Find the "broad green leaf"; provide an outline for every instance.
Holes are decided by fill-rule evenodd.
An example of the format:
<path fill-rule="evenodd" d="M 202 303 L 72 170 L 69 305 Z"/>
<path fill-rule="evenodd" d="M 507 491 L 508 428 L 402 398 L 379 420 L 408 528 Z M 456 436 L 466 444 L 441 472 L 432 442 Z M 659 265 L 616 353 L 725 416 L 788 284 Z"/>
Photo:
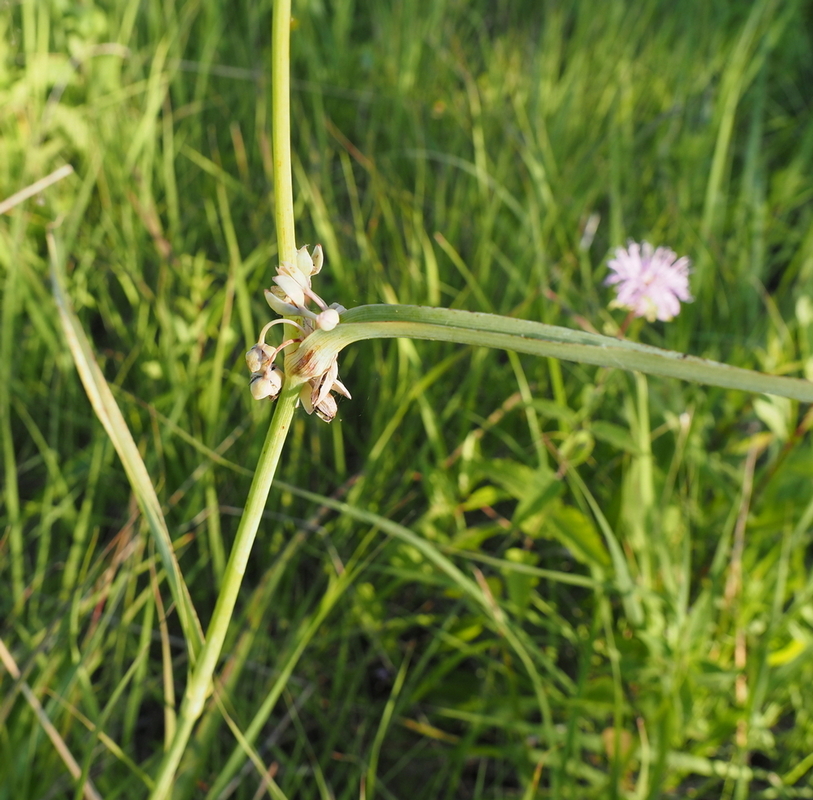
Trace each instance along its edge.
<path fill-rule="evenodd" d="M 640 454 L 640 449 L 634 440 L 628 429 L 622 427 L 613 423 L 599 420 L 590 423 L 590 430 L 595 438 L 608 444 L 617 449 L 636 455 Z"/>
<path fill-rule="evenodd" d="M 517 506 L 513 519 L 514 524 L 521 526 L 525 520 L 543 511 L 550 503 L 561 495 L 563 488 L 562 480 L 557 479 L 553 473 L 547 473 L 541 476 L 537 471 L 534 475 L 536 479 L 532 485 L 528 485 L 525 495 Z"/>
<path fill-rule="evenodd" d="M 511 496 L 506 492 L 493 485 L 486 485 L 479 488 L 472 492 L 461 505 L 462 510 L 467 511 L 482 509 L 487 506 L 492 506 L 501 501 L 506 499 Z"/>
<path fill-rule="evenodd" d="M 547 399 L 541 398 L 536 398 L 529 404 L 535 409 L 541 412 L 545 417 L 562 421 L 571 427 L 575 425 L 577 421 L 577 415 L 571 408 Z"/>
<path fill-rule="evenodd" d="M 558 538 L 571 549 L 575 556 L 586 563 L 591 563 L 607 568 L 611 562 L 602 538 L 590 518 L 577 508 L 562 504 L 549 518 L 550 531 L 555 531 Z"/>
<path fill-rule="evenodd" d="M 755 413 L 759 418 L 780 441 L 787 441 L 789 435 L 791 411 L 791 404 L 786 398 L 756 398 L 753 403 Z"/>
<path fill-rule="evenodd" d="M 810 645 L 806 642 L 798 639 L 792 639 L 786 646 L 769 654 L 767 661 L 770 666 L 780 666 L 791 662 L 804 652 L 809 649 Z"/>
<path fill-rule="evenodd" d="M 588 430 L 576 430 L 567 437 L 560 448 L 560 453 L 563 459 L 572 467 L 578 466 L 586 461 L 590 457 L 596 441 Z"/>
<path fill-rule="evenodd" d="M 530 467 L 509 459 L 495 459 L 486 461 L 478 465 L 483 475 L 500 486 L 515 499 L 521 500 L 527 495 L 529 488 L 539 483 L 539 473 Z"/>
<path fill-rule="evenodd" d="M 607 568 L 611 562 L 602 539 L 591 520 L 576 508 L 564 505 L 561 501 L 557 501 L 544 512 L 537 514 L 525 520 L 520 526 L 525 534 L 534 538 L 543 538 L 556 539 L 569 550 L 578 561 L 589 565 Z"/>
<path fill-rule="evenodd" d="M 533 588 L 539 583 L 539 578 L 533 575 L 512 570 L 504 569 L 503 576 L 510 600 L 523 614 L 530 601 Z M 539 558 L 537 554 L 530 551 L 518 548 L 509 548 L 505 553 L 505 559 L 510 562 L 534 566 L 538 563 Z"/>
<path fill-rule="evenodd" d="M 468 528 L 456 534 L 452 540 L 451 544 L 457 549 L 470 550 L 477 550 L 483 542 L 497 535 L 505 535 L 505 529 L 502 524 L 495 523 Z"/>

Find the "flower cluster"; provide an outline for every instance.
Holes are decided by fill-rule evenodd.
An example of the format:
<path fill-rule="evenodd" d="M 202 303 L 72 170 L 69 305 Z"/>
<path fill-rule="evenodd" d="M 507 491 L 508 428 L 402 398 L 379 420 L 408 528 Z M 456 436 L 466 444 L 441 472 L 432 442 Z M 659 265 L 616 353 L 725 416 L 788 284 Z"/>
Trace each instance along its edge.
<path fill-rule="evenodd" d="M 271 321 L 262 330 L 257 343 L 246 353 L 246 362 L 251 373 L 250 388 L 254 399 L 276 399 L 281 390 L 285 376 L 281 368 L 274 363 L 277 355 L 287 346 L 296 345 L 298 349 L 311 333 L 317 330 L 329 331 L 336 327 L 345 308 L 338 304 L 327 305 L 312 289 L 311 278 L 320 272 L 324 258 L 321 246 L 317 245 L 309 255 L 306 246 L 297 251 L 296 263 L 282 262 L 277 269 L 273 287 L 265 291 L 265 297 L 270 307 L 285 318 Z M 333 357 L 317 375 L 310 374 L 302 385 L 299 398 L 308 414 L 315 413 L 326 422 L 332 421 L 338 411 L 334 393 L 350 398 L 350 393 L 338 377 L 337 356 Z M 283 341 L 276 349 L 264 343 L 267 332 L 274 324 L 287 324 L 299 329 L 301 336 Z M 316 312 L 306 306 L 311 300 L 320 309 Z"/>
<path fill-rule="evenodd" d="M 652 323 L 655 319 L 668 322 L 679 313 L 681 301 L 689 302 L 693 299 L 689 291 L 690 260 L 686 257 L 678 258 L 675 252 L 664 246 L 654 250 L 648 242 L 639 243 L 629 240 L 627 249 L 617 248 L 613 259 L 609 260 L 608 266 L 612 273 L 604 282 L 608 285 L 616 284 L 617 297 L 611 306 L 627 308 L 637 317 L 644 317 Z"/>

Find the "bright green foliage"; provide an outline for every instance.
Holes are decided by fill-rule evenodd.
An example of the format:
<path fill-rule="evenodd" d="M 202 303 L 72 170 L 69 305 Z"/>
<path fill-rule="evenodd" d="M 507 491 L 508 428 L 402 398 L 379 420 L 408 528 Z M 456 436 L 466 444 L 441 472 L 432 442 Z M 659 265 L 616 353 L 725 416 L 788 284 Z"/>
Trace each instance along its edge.
<path fill-rule="evenodd" d="M 806 411 L 795 402 L 444 343 L 379 340 L 354 344 L 342 353 L 342 374 L 353 390 L 331 427 L 297 412 L 227 643 L 219 691 L 208 705 L 183 765 L 174 797 L 256 797 L 260 763 L 273 776 L 272 797 L 493 798 L 811 797 L 813 734 L 813 581 L 809 577 L 813 464 Z M 263 298 L 276 266 L 268 109 L 270 3 L 23 0 L 0 13 L 0 198 L 70 162 L 77 172 L 0 218 L 0 442 L 3 468 L 0 549 L 0 643 L 9 651 L 0 670 L 0 800 L 78 796 L 92 784 L 103 798 L 144 798 L 175 721 L 190 662 L 170 588 L 115 451 L 89 405 L 63 339 L 48 277 L 47 225 L 67 260 L 66 288 L 156 488 L 185 583 L 205 629 L 271 413 L 249 395 L 243 355 L 270 314 Z M 294 177 L 299 245 L 321 243 L 327 257 L 319 291 L 342 304 L 409 303 L 488 311 L 614 335 L 623 317 L 607 309 L 605 256 L 629 237 L 665 245 L 694 259 L 693 302 L 669 325 L 634 322 L 626 337 L 771 373 L 813 377 L 813 138 L 810 9 L 802 2 L 395 0 L 377 3 L 300 0 L 292 40 Z M 73 779 L 30 700 L 38 700 L 82 774 Z"/>

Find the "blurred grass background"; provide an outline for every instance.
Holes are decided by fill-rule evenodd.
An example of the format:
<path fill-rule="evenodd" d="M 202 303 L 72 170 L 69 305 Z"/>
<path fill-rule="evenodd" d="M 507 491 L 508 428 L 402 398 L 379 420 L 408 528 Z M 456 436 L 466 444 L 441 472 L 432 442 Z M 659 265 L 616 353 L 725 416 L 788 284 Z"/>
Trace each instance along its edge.
<path fill-rule="evenodd" d="M 809 576 L 813 463 L 806 410 L 789 401 L 445 344 L 390 342 L 359 343 L 342 355 L 342 377 L 353 394 L 331 427 L 298 413 L 243 591 L 217 695 L 200 724 L 175 797 L 395 798 L 813 798 L 813 582 Z M 45 234 L 50 225 L 68 258 L 69 292 L 156 484 L 197 611 L 206 623 L 272 409 L 250 401 L 243 354 L 270 313 L 261 295 L 276 267 L 268 116 L 270 3 L 21 0 L 0 12 L 0 197 L 6 197 L 68 162 L 77 173 L 0 218 L 3 293 L 0 338 L 0 419 L 3 454 L 0 640 L 21 674 L 0 670 L 0 799 L 80 797 L 89 778 L 104 798 L 146 797 L 189 667 L 163 576 L 116 455 L 89 406 L 61 334 L 50 292 Z M 624 314 L 607 310 L 606 255 L 630 237 L 668 245 L 693 259 L 695 301 L 670 325 L 635 322 L 628 337 L 768 372 L 813 376 L 813 117 L 813 12 L 802 0 L 652 2 L 523 0 L 298 0 L 292 37 L 293 108 L 298 244 L 322 242 L 328 261 L 317 290 L 329 303 L 423 303 L 494 312 L 614 333 Z M 36 697 L 82 771 L 72 779 L 31 705 Z"/>

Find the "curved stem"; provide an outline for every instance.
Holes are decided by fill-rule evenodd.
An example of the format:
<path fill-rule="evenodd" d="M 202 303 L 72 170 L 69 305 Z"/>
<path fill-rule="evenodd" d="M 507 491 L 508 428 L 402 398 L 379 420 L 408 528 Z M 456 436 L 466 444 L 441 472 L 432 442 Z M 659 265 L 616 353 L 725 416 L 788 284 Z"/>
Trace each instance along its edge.
<path fill-rule="evenodd" d="M 265 338 L 269 329 L 277 324 L 288 324 L 297 328 L 303 333 L 306 333 L 305 329 L 300 324 L 293 320 L 286 318 L 278 318 L 267 323 L 262 329 L 258 337 L 258 344 L 265 344 Z"/>
<path fill-rule="evenodd" d="M 278 354 L 282 351 L 287 347 L 293 344 L 297 343 L 301 341 L 300 339 L 289 339 L 284 341 L 274 349 L 271 358 L 272 363 Z M 287 323 L 289 320 L 286 320 Z"/>
<path fill-rule="evenodd" d="M 381 338 L 405 338 L 444 341 L 503 349 L 606 367 L 617 368 L 739 390 L 777 395 L 809 403 L 813 401 L 813 383 L 802 379 L 766 374 L 629 341 L 530 321 L 483 313 L 402 305 L 382 305 L 358 306 L 342 314 L 341 323 L 332 331 L 317 330 L 310 334 L 306 343 L 293 356 L 295 362 L 289 372 L 303 380 L 310 379 L 309 364 L 319 373 L 348 344 L 366 339 Z"/>

